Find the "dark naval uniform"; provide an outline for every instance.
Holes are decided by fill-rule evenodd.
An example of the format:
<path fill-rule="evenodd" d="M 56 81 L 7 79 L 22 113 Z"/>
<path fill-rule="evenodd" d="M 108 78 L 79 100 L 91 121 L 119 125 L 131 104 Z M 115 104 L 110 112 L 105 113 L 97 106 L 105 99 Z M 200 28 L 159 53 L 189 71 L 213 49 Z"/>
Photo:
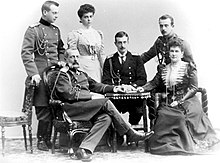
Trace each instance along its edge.
<path fill-rule="evenodd" d="M 31 26 L 29 26 L 25 33 L 23 42 L 22 47 L 21 56 L 28 76 L 26 82 L 30 82 L 32 76 L 38 74 L 42 77 L 42 73 L 45 68 L 53 64 L 57 64 L 59 61 L 64 60 L 64 55 L 63 57 L 64 52 L 63 41 L 61 40 L 61 36 L 59 28 L 49 23 L 42 18 L 39 22 Z M 47 123 L 51 120 L 51 115 L 48 108 L 48 98 L 45 87 L 42 80 L 41 80 L 38 87 L 36 89 L 34 97 L 34 105 L 36 109 L 36 114 L 39 121 L 38 132 L 38 137 L 45 137 L 44 128 L 48 125 L 44 124 Z"/>
<path fill-rule="evenodd" d="M 143 63 L 139 55 L 133 55 L 128 51 L 126 55 L 126 59 L 124 63 L 122 64 L 120 63 L 119 58 L 119 54 L 117 53 L 107 58 L 106 59 L 104 63 L 103 72 L 102 82 L 105 84 L 117 85 L 126 84 L 131 85 L 135 87 L 144 85 L 147 81 L 147 77 Z M 136 125 L 140 121 L 142 114 L 141 108 L 142 104 L 143 103 L 136 100 L 129 100 L 125 102 L 121 103 L 120 102 L 116 100 L 114 103 L 119 111 L 123 113 L 128 111 L 129 113 L 129 121 L 132 125 Z"/>
<path fill-rule="evenodd" d="M 142 59 L 144 63 L 148 62 L 148 61 L 156 56 L 158 57 L 159 64 L 166 64 L 170 63 L 169 52 L 168 47 L 168 43 L 169 41 L 174 39 L 178 39 L 182 42 L 184 50 L 183 61 L 190 62 L 194 62 L 193 59 L 192 53 L 190 47 L 188 43 L 177 36 L 177 34 L 173 34 L 173 35 L 167 38 L 163 36 L 159 36 L 152 47 L 146 52 L 144 52 L 141 56 Z"/>

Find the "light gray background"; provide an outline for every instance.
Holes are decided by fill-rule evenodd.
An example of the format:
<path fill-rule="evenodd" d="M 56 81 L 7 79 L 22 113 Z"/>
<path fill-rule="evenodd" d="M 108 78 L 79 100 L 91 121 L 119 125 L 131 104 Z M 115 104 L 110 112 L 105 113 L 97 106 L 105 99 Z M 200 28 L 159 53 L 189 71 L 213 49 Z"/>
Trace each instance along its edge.
<path fill-rule="evenodd" d="M 60 28 L 63 40 L 66 45 L 66 39 L 67 33 L 74 29 L 78 29 L 80 26 L 79 20 L 76 12 L 81 4 L 88 3 L 93 4 L 96 10 L 93 27 L 100 30 L 104 33 L 105 41 L 105 51 L 107 56 L 117 51 L 113 43 L 115 33 L 120 30 L 124 30 L 129 34 L 130 38 L 129 50 L 133 52 L 141 53 L 149 49 L 156 39 L 160 34 L 158 24 L 158 18 L 165 13 L 172 15 L 175 19 L 175 31 L 190 43 L 198 69 L 199 85 L 206 88 L 208 92 L 209 108 L 209 116 L 215 128 L 220 128 L 219 117 L 220 110 L 219 103 L 219 69 L 219 61 L 220 57 L 219 46 L 219 28 L 219 5 L 218 0 L 127 0 L 59 0 L 60 6 L 60 12 L 59 17 L 55 24 Z M 1 2 L 0 16 L 1 20 L 0 30 L 1 34 L 0 41 L 0 52 L 1 56 L 0 63 L 0 113 L 8 111 L 20 111 L 22 106 L 24 89 L 24 81 L 26 77 L 26 73 L 22 62 L 20 56 L 21 47 L 24 33 L 29 25 L 39 21 L 41 14 L 40 8 L 45 0 L 22 0 L 18 1 L 7 1 Z M 156 71 L 157 59 L 152 59 L 149 63 L 145 64 L 148 75 L 148 80 L 152 79 Z M 13 128 L 6 131 L 6 136 L 16 137 L 22 134 L 21 129 Z M 36 116 L 33 117 L 34 125 L 34 135 L 36 132 Z"/>

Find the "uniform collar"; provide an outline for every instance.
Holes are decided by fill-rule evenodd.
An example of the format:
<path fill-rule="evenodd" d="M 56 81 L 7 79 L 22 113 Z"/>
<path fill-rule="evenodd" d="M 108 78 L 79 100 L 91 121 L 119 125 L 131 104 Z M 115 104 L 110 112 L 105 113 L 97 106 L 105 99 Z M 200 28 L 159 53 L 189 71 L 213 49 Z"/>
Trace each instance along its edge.
<path fill-rule="evenodd" d="M 44 25 L 46 26 L 50 26 L 51 24 L 42 18 L 41 18 L 39 22 Z"/>
<path fill-rule="evenodd" d="M 177 34 L 173 33 L 172 35 L 168 36 L 164 36 L 162 37 L 166 40 L 169 40 L 177 37 Z"/>
<path fill-rule="evenodd" d="M 127 50 L 124 55 L 123 53 L 122 55 L 119 51 L 117 52 L 119 57 L 126 57 L 126 56 L 128 52 Z"/>

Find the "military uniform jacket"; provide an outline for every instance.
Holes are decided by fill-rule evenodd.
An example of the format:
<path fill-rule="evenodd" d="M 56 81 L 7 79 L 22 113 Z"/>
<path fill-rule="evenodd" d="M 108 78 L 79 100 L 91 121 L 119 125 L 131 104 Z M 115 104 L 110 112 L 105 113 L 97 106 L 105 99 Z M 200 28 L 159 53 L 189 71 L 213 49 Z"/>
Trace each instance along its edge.
<path fill-rule="evenodd" d="M 152 47 L 146 52 L 144 52 L 141 56 L 142 59 L 144 63 L 145 63 L 156 56 L 158 57 L 159 64 L 166 64 L 170 63 L 169 53 L 168 46 L 168 42 L 173 39 L 178 39 L 182 42 L 184 50 L 183 61 L 190 62 L 194 62 L 193 59 L 192 53 L 190 47 L 188 43 L 177 36 L 177 34 L 173 34 L 173 35 L 167 38 L 163 37 L 164 36 L 159 36 Z"/>
<path fill-rule="evenodd" d="M 107 58 L 106 59 L 104 63 L 103 72 L 102 82 L 106 84 L 116 85 L 127 84 L 135 86 L 140 86 L 144 85 L 147 81 L 147 77 L 143 63 L 139 55 L 133 55 L 128 51 L 126 55 L 126 59 L 123 65 L 119 62 L 119 57 L 118 59 L 119 54 L 116 52 L 114 55 Z M 112 67 L 111 65 L 112 63 Z"/>
<path fill-rule="evenodd" d="M 58 78 L 55 91 L 55 98 L 60 100 L 64 102 L 63 108 L 73 121 L 74 120 L 83 120 L 87 121 L 91 119 L 104 105 L 108 99 L 104 98 L 100 99 L 93 99 L 93 101 L 91 97 L 90 91 L 102 94 L 109 92 L 113 92 L 113 90 L 114 86 L 98 83 L 87 75 L 85 72 L 80 71 L 76 73 L 76 72 L 69 70 L 66 72 L 61 72 Z"/>
<path fill-rule="evenodd" d="M 28 77 L 27 80 L 30 80 L 32 76 L 38 74 L 42 76 L 42 73 L 46 67 L 56 63 L 60 60 L 64 60 L 63 54 L 64 54 L 63 42 L 61 39 L 60 31 L 59 28 L 49 23 L 42 19 L 39 22 L 31 26 L 29 26 L 25 33 L 23 42 L 22 46 L 21 57 L 23 61 Z M 48 100 L 43 82 L 41 81 L 38 88 L 36 89 L 34 99 L 34 105 L 37 106 L 47 106 L 48 104 Z"/>
<path fill-rule="evenodd" d="M 21 56 L 27 73 L 30 77 L 34 75 L 39 74 L 41 75 L 44 69 L 52 64 L 56 63 L 60 60 L 63 60 L 64 49 L 63 46 L 64 45 L 62 40 L 61 39 L 60 31 L 59 28 L 49 23 L 42 19 L 41 18 L 40 22 L 33 25 L 28 28 L 25 33 L 22 47 Z"/>

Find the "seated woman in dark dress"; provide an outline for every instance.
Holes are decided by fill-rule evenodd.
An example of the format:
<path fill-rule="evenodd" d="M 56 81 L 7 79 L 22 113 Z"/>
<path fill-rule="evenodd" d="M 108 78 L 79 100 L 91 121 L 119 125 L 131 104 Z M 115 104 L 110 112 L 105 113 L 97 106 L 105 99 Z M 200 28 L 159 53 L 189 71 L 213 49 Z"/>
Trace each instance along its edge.
<path fill-rule="evenodd" d="M 163 89 L 163 98 L 158 108 L 157 113 L 157 118 L 155 122 L 154 129 L 155 134 L 149 139 L 150 152 L 154 154 L 191 154 L 203 151 L 213 145 L 220 141 L 216 136 L 216 134 L 207 116 L 203 111 L 199 100 L 195 94 L 196 94 L 198 88 L 197 71 L 195 66 L 191 63 L 185 62 L 181 60 L 183 55 L 183 51 L 181 43 L 177 40 L 172 40 L 174 41 L 169 42 L 169 51 L 170 55 L 171 63 L 163 67 L 156 75 L 153 80 L 147 83 L 142 87 L 137 88 L 139 92 L 147 91 L 151 91 L 151 90 L 159 87 Z"/>

